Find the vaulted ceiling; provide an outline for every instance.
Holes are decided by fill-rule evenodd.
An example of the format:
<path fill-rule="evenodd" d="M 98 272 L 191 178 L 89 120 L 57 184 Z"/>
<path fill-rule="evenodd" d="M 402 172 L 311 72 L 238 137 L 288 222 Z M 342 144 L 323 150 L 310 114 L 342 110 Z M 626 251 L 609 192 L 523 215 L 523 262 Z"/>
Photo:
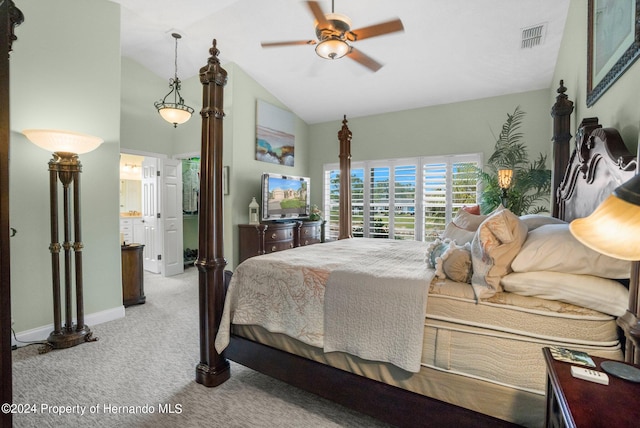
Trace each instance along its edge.
<path fill-rule="evenodd" d="M 134 60 L 168 81 L 174 74 L 175 41 L 170 34 L 176 32 L 182 36 L 178 43 L 178 76 L 183 80 L 195 76 L 208 58 L 212 40 L 216 38 L 222 63 L 234 62 L 308 124 L 340 119 L 343 114 L 355 117 L 549 88 L 558 54 L 570 0 L 334 0 L 334 11 L 350 17 L 354 30 L 395 18 L 402 19 L 404 31 L 354 42 L 355 47 L 382 64 L 382 68 L 375 73 L 347 57 L 336 60 L 327 60 L 317 56 L 313 46 L 305 45 L 270 48 L 261 48 L 262 41 L 305 40 L 316 39 L 313 18 L 305 1 L 295 0 L 111 0 L 122 5 L 121 43 L 123 56 Z M 523 32 L 530 27 L 541 27 L 541 36 L 532 47 L 522 47 Z M 325 13 L 331 12 L 332 1 L 318 1 Z"/>

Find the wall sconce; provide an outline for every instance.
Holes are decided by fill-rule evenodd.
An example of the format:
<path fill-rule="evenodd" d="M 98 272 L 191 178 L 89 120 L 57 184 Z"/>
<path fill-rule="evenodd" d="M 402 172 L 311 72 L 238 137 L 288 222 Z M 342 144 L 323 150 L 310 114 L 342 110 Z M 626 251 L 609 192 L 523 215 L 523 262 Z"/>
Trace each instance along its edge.
<path fill-rule="evenodd" d="M 80 204 L 80 180 L 81 164 L 77 155 L 93 151 L 103 142 L 101 138 L 73 132 L 53 130 L 24 130 L 23 134 L 32 142 L 38 146 L 54 154 L 49 162 L 50 182 L 50 204 L 51 238 L 50 250 L 52 259 L 52 274 L 54 325 L 54 330 L 47 339 L 48 345 L 54 349 L 68 348 L 87 341 L 93 341 L 92 332 L 84 323 L 82 263 L 82 253 L 83 245 L 81 237 Z M 63 185 L 63 216 L 64 240 L 61 246 L 59 240 L 58 227 L 58 178 Z M 61 247 L 64 251 L 64 278 L 65 324 L 61 324 L 60 254 Z M 75 278 L 76 324 L 73 324 L 72 299 L 73 288 L 72 274 Z M 72 273 L 72 248 L 74 253 L 75 276 Z M 73 225 L 71 221 L 71 199 L 73 199 Z M 72 196 L 69 189 L 73 184 Z M 72 230 L 74 235 L 73 243 L 71 239 Z"/>
<path fill-rule="evenodd" d="M 637 317 L 640 309 L 635 307 L 640 279 L 640 243 L 638 239 L 640 235 L 640 175 L 637 175 L 615 189 L 612 195 L 607 198 L 592 214 L 587 217 L 575 220 L 570 223 L 570 231 L 577 240 L 592 249 L 608 256 L 632 262 L 629 290 L 630 294 L 630 306 L 626 314 L 618 319 L 618 323 L 625 331 L 627 338 L 627 362 L 640 363 L 640 350 L 638 342 L 640 338 L 640 323 Z M 614 376 L 623 377 L 632 374 L 636 377 L 635 383 L 640 381 L 640 370 L 626 364 L 612 361 L 601 364 L 603 369 Z"/>
<path fill-rule="evenodd" d="M 513 169 L 501 169 L 497 171 L 498 175 L 498 185 L 502 190 L 501 201 L 502 199 L 502 204 L 505 208 L 507 206 L 508 196 L 507 192 L 510 187 L 512 183 L 513 175 Z"/>

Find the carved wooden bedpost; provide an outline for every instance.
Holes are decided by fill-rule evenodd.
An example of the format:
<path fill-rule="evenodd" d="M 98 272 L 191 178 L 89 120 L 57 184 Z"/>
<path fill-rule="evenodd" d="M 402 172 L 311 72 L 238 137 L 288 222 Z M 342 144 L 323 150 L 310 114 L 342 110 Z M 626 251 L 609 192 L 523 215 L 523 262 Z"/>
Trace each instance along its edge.
<path fill-rule="evenodd" d="M 552 140 L 554 143 L 554 168 L 552 172 L 552 215 L 558 218 L 559 210 L 557 199 L 557 192 L 564 175 L 569 162 L 570 150 L 569 142 L 572 136 L 570 132 L 571 125 L 570 120 L 574 108 L 572 100 L 571 102 L 565 93 L 567 89 L 563 84 L 561 79 L 559 88 L 557 89 L 558 95 L 556 99 L 556 103 L 552 106 L 551 115 L 553 118 L 553 135 Z"/>
<path fill-rule="evenodd" d="M 339 234 L 338 239 L 345 239 L 352 238 L 351 193 L 351 155 L 350 146 L 352 134 L 347 125 L 346 114 L 341 124 L 343 124 L 341 129 L 338 133 L 338 138 L 340 142 L 340 152 L 339 156 L 340 162 L 339 217 Z"/>
<path fill-rule="evenodd" d="M 200 333 L 200 362 L 196 368 L 196 381 L 208 387 L 217 386 L 230 378 L 230 366 L 224 355 L 218 354 L 214 347 L 215 337 L 223 310 L 225 293 L 224 278 L 224 269 L 227 263 L 223 253 L 223 192 L 222 188 L 223 128 L 224 111 L 223 106 L 224 87 L 227 81 L 227 73 L 221 66 L 217 56 L 219 52 L 214 38 L 207 65 L 200 69 L 200 80 L 203 86 L 202 131 L 199 219 L 199 241 L 198 258 L 195 264 L 199 271 L 199 311 Z"/>
<path fill-rule="evenodd" d="M 0 330 L 3 334 L 0 338 L 0 403 L 12 403 L 12 366 L 11 343 L 11 310 L 10 249 L 9 182 L 10 108 L 10 77 L 9 54 L 12 50 L 12 42 L 17 39 L 14 33 L 15 26 L 20 25 L 24 20 L 23 14 L 15 5 L 13 1 L 0 1 L 0 17 L 2 23 L 0 35 L 0 196 Z M 0 426 L 12 427 L 12 412 L 0 412 Z"/>

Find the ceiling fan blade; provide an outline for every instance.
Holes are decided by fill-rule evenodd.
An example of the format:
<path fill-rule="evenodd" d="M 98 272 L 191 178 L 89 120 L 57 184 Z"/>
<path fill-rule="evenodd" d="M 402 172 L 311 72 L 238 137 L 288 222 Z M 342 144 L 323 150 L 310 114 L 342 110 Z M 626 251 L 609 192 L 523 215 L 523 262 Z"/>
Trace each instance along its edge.
<path fill-rule="evenodd" d="M 299 40 L 297 41 L 292 41 L 270 42 L 262 42 L 261 45 L 263 48 L 268 47 L 279 47 L 283 46 L 300 45 L 315 45 L 317 42 L 314 40 Z"/>
<path fill-rule="evenodd" d="M 379 70 L 383 65 L 379 63 L 372 58 L 360 51 L 355 49 L 352 46 L 350 52 L 346 56 L 375 72 Z"/>
<path fill-rule="evenodd" d="M 401 19 L 397 19 L 389 21 L 354 30 L 349 33 L 355 37 L 352 41 L 360 40 L 400 31 L 403 31 L 404 29 Z"/>
<path fill-rule="evenodd" d="M 317 1 L 306 1 L 307 4 L 311 12 L 318 23 L 319 28 L 328 28 L 332 26 L 327 20 L 324 13 L 321 8 Z"/>

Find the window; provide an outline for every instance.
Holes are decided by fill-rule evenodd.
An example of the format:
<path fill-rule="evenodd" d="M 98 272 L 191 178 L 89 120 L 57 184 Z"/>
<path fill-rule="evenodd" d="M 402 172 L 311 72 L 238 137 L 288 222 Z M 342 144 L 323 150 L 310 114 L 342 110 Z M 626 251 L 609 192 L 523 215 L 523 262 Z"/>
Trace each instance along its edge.
<path fill-rule="evenodd" d="M 374 161 L 352 162 L 351 174 L 352 200 L 352 233 L 354 237 L 424 240 L 443 231 L 445 226 L 452 218 L 453 214 L 459 207 L 476 203 L 478 192 L 476 169 L 482 165 L 482 154 L 471 154 Z M 339 228 L 339 193 L 340 173 L 338 164 L 329 164 L 324 166 L 324 185 L 323 194 L 325 218 L 327 222 L 327 236 L 331 239 L 337 239 Z"/>

